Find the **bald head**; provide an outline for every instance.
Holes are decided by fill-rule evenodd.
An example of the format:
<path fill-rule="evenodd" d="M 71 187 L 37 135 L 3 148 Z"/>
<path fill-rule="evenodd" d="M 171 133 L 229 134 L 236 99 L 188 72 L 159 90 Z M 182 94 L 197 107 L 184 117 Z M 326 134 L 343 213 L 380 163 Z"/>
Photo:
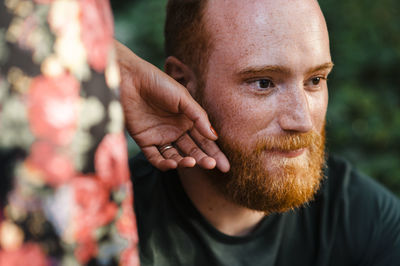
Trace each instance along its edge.
<path fill-rule="evenodd" d="M 325 21 L 317 1 L 311 0 L 220 0 L 210 0 L 207 5 L 204 18 L 213 41 L 213 49 L 221 51 L 223 56 L 230 57 L 234 54 L 243 60 L 231 62 L 238 67 L 243 66 L 237 64 L 246 64 L 246 58 L 251 59 L 256 64 L 261 64 L 267 55 L 272 65 L 282 65 L 284 60 L 302 60 L 300 56 L 309 53 L 308 49 L 313 49 L 313 54 L 320 54 L 329 52 L 329 39 Z M 318 45 L 309 45 L 310 43 L 318 41 Z M 287 53 L 288 49 L 297 53 Z"/>
<path fill-rule="evenodd" d="M 198 74 L 204 72 L 215 39 L 225 40 L 225 42 L 238 42 L 242 45 L 248 47 L 242 52 L 249 53 L 255 53 L 254 47 L 249 45 L 239 32 L 247 31 L 253 33 L 252 38 L 258 38 L 265 46 L 284 41 L 292 45 L 292 38 L 301 35 L 305 38 L 322 38 L 329 45 L 328 35 L 324 18 L 317 1 L 310 0 L 209 0 L 168 0 L 167 17 L 165 29 L 166 56 L 174 56 L 189 66 Z M 222 42 L 218 45 L 224 49 L 224 43 Z M 235 46 L 236 51 L 226 51 L 230 53 L 238 52 Z M 302 47 L 298 47 L 300 52 Z"/>

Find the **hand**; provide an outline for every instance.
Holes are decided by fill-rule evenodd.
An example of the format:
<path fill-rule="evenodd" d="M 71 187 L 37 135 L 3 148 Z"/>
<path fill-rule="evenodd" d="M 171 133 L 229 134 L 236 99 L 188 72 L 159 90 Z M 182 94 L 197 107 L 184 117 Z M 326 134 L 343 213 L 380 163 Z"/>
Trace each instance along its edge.
<path fill-rule="evenodd" d="M 206 113 L 182 85 L 151 64 L 141 59 L 125 46 L 115 41 L 116 48 L 121 75 L 121 101 L 124 111 L 127 130 L 146 156 L 150 163 L 161 170 L 167 170 L 179 167 L 193 167 L 197 164 L 204 169 L 212 169 L 216 167 L 223 172 L 227 172 L 230 167 L 228 160 L 215 143 L 217 136 L 211 126 Z M 159 150 L 160 146 L 173 143 L 174 147 L 167 150 L 161 154 Z"/>

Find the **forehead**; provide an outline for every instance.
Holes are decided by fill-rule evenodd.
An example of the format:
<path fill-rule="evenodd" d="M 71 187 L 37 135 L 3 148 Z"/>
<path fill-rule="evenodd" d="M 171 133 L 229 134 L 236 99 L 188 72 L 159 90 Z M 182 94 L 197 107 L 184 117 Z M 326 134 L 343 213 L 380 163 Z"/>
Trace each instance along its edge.
<path fill-rule="evenodd" d="M 326 60 L 330 57 L 329 50 L 329 40 L 325 22 L 317 2 L 312 0 L 210 0 L 207 7 L 205 18 L 213 40 L 213 51 L 217 56 L 228 57 L 235 61 L 236 65 L 247 64 L 246 60 L 251 60 L 253 64 L 265 64 L 266 58 L 269 64 L 284 65 L 289 58 L 291 62 L 297 60 L 302 61 L 304 56 L 311 55 L 317 60 Z"/>

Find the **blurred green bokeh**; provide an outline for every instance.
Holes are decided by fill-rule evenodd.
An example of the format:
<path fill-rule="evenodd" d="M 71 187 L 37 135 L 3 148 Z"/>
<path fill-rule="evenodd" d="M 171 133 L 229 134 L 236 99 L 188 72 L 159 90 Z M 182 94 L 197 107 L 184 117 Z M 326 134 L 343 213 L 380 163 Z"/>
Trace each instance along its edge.
<path fill-rule="evenodd" d="M 327 142 L 329 151 L 344 156 L 364 172 L 378 180 L 398 195 L 400 195 L 400 36 L 400 0 L 382 0 L 378 1 L 368 0 L 319 0 L 320 4 L 326 18 L 330 34 L 332 58 L 336 66 L 329 79 L 330 97 L 327 119 Z M 115 17 L 116 38 L 129 47 L 143 58 L 162 68 L 164 59 L 163 48 L 163 25 L 165 17 L 166 0 L 133 0 L 129 1 L 111 0 Z M 131 155 L 135 149 L 131 148 Z"/>

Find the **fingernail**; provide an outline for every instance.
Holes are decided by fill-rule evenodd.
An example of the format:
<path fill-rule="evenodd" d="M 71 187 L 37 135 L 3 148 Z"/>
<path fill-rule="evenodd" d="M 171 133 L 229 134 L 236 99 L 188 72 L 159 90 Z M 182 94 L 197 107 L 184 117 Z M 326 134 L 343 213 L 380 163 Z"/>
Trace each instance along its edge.
<path fill-rule="evenodd" d="M 210 129 L 213 134 L 217 137 L 218 137 L 218 135 L 214 128 L 211 126 Z"/>

